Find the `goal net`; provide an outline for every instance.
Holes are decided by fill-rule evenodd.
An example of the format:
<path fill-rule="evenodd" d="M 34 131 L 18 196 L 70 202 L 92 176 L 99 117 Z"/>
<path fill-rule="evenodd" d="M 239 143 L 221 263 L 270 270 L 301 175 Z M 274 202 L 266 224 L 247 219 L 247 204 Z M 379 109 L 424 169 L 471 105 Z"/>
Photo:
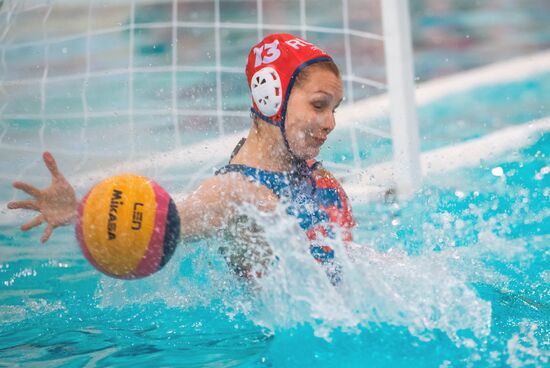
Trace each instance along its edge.
<path fill-rule="evenodd" d="M 342 72 L 346 102 L 337 115 L 338 127 L 326 144 L 320 158 L 341 177 L 355 173 L 371 163 L 391 159 L 391 140 L 388 119 L 381 110 L 357 111 L 353 109 L 355 102 L 386 92 L 386 73 L 380 0 L 144 0 L 128 1 L 66 0 L 0 0 L 0 186 L 0 202 L 4 203 L 17 195 L 10 187 L 12 180 L 24 180 L 39 186 L 49 183 L 49 175 L 41 161 L 41 152 L 51 150 L 65 174 L 81 194 L 102 178 L 118 173 L 133 172 L 153 177 L 171 193 L 185 193 L 226 161 L 233 147 L 250 126 L 250 98 L 244 70 L 246 57 L 251 46 L 268 34 L 276 32 L 293 33 L 321 46 L 333 55 Z"/>

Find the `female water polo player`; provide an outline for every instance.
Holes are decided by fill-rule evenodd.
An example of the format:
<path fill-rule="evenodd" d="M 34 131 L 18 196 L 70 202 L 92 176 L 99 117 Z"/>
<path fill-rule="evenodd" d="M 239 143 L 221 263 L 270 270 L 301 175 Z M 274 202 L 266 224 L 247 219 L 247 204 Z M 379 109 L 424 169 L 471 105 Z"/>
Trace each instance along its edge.
<path fill-rule="evenodd" d="M 181 233 L 184 241 L 211 237 L 239 228 L 231 234 L 241 243 L 246 242 L 254 230 L 249 221 L 243 221 L 242 205 L 250 204 L 264 212 L 273 211 L 278 203 L 284 203 L 288 214 L 296 217 L 310 241 L 309 247 L 314 259 L 326 266 L 327 272 L 334 281 L 339 279 L 333 250 L 327 243 L 330 238 L 340 237 L 345 241 L 351 240 L 351 232 L 354 222 L 346 195 L 337 180 L 315 160 L 328 135 L 335 127 L 334 112 L 342 100 L 342 82 L 337 66 L 328 54 L 307 41 L 289 34 L 272 34 L 251 49 L 246 68 L 246 74 L 252 96 L 252 125 L 247 138 L 242 140 L 235 149 L 228 164 L 217 171 L 216 175 L 206 180 L 190 195 L 177 205 L 181 221 Z M 45 243 L 55 227 L 75 222 L 78 202 L 73 189 L 60 173 L 51 154 L 45 152 L 44 160 L 53 177 L 51 187 L 41 190 L 22 182 L 13 183 L 15 187 L 33 196 L 32 200 L 15 201 L 8 204 L 8 209 L 23 208 L 38 211 L 38 216 L 21 227 L 24 231 L 46 222 L 47 226 L 41 239 Z M 241 275 L 249 276 L 253 270 L 254 254 L 261 253 L 269 259 L 269 253 L 255 249 L 263 242 L 253 242 L 245 252 L 229 251 L 232 265 Z"/>

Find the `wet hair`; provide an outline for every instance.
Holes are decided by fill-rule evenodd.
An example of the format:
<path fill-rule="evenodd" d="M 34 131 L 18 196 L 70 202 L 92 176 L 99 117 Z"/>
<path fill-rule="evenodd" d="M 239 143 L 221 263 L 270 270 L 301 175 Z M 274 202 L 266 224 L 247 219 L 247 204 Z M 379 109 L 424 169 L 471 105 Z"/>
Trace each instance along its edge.
<path fill-rule="evenodd" d="M 324 60 L 309 65 L 300 71 L 297 76 L 295 81 L 294 86 L 301 86 L 309 77 L 312 69 L 316 67 L 325 70 L 332 72 L 336 77 L 341 78 L 341 75 L 338 66 L 331 60 Z"/>

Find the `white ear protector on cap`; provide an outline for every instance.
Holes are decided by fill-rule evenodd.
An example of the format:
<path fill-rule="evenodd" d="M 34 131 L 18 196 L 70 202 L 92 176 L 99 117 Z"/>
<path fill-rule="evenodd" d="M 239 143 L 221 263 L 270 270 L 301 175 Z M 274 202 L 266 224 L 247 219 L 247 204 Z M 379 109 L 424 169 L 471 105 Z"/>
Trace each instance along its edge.
<path fill-rule="evenodd" d="M 281 107 L 282 99 L 282 89 L 280 77 L 275 69 L 271 67 L 266 67 L 259 70 L 252 76 L 250 85 L 252 96 L 257 107 L 261 113 L 268 117 L 275 116 Z"/>

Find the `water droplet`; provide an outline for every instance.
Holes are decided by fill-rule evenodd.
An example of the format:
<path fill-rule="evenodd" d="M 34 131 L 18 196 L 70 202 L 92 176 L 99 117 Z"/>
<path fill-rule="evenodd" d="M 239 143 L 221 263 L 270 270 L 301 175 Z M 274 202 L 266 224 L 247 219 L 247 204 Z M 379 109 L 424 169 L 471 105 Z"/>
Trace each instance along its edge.
<path fill-rule="evenodd" d="M 500 167 L 496 167 L 491 170 L 492 175 L 495 176 L 502 177 L 504 173 L 503 168 L 499 166 Z"/>

